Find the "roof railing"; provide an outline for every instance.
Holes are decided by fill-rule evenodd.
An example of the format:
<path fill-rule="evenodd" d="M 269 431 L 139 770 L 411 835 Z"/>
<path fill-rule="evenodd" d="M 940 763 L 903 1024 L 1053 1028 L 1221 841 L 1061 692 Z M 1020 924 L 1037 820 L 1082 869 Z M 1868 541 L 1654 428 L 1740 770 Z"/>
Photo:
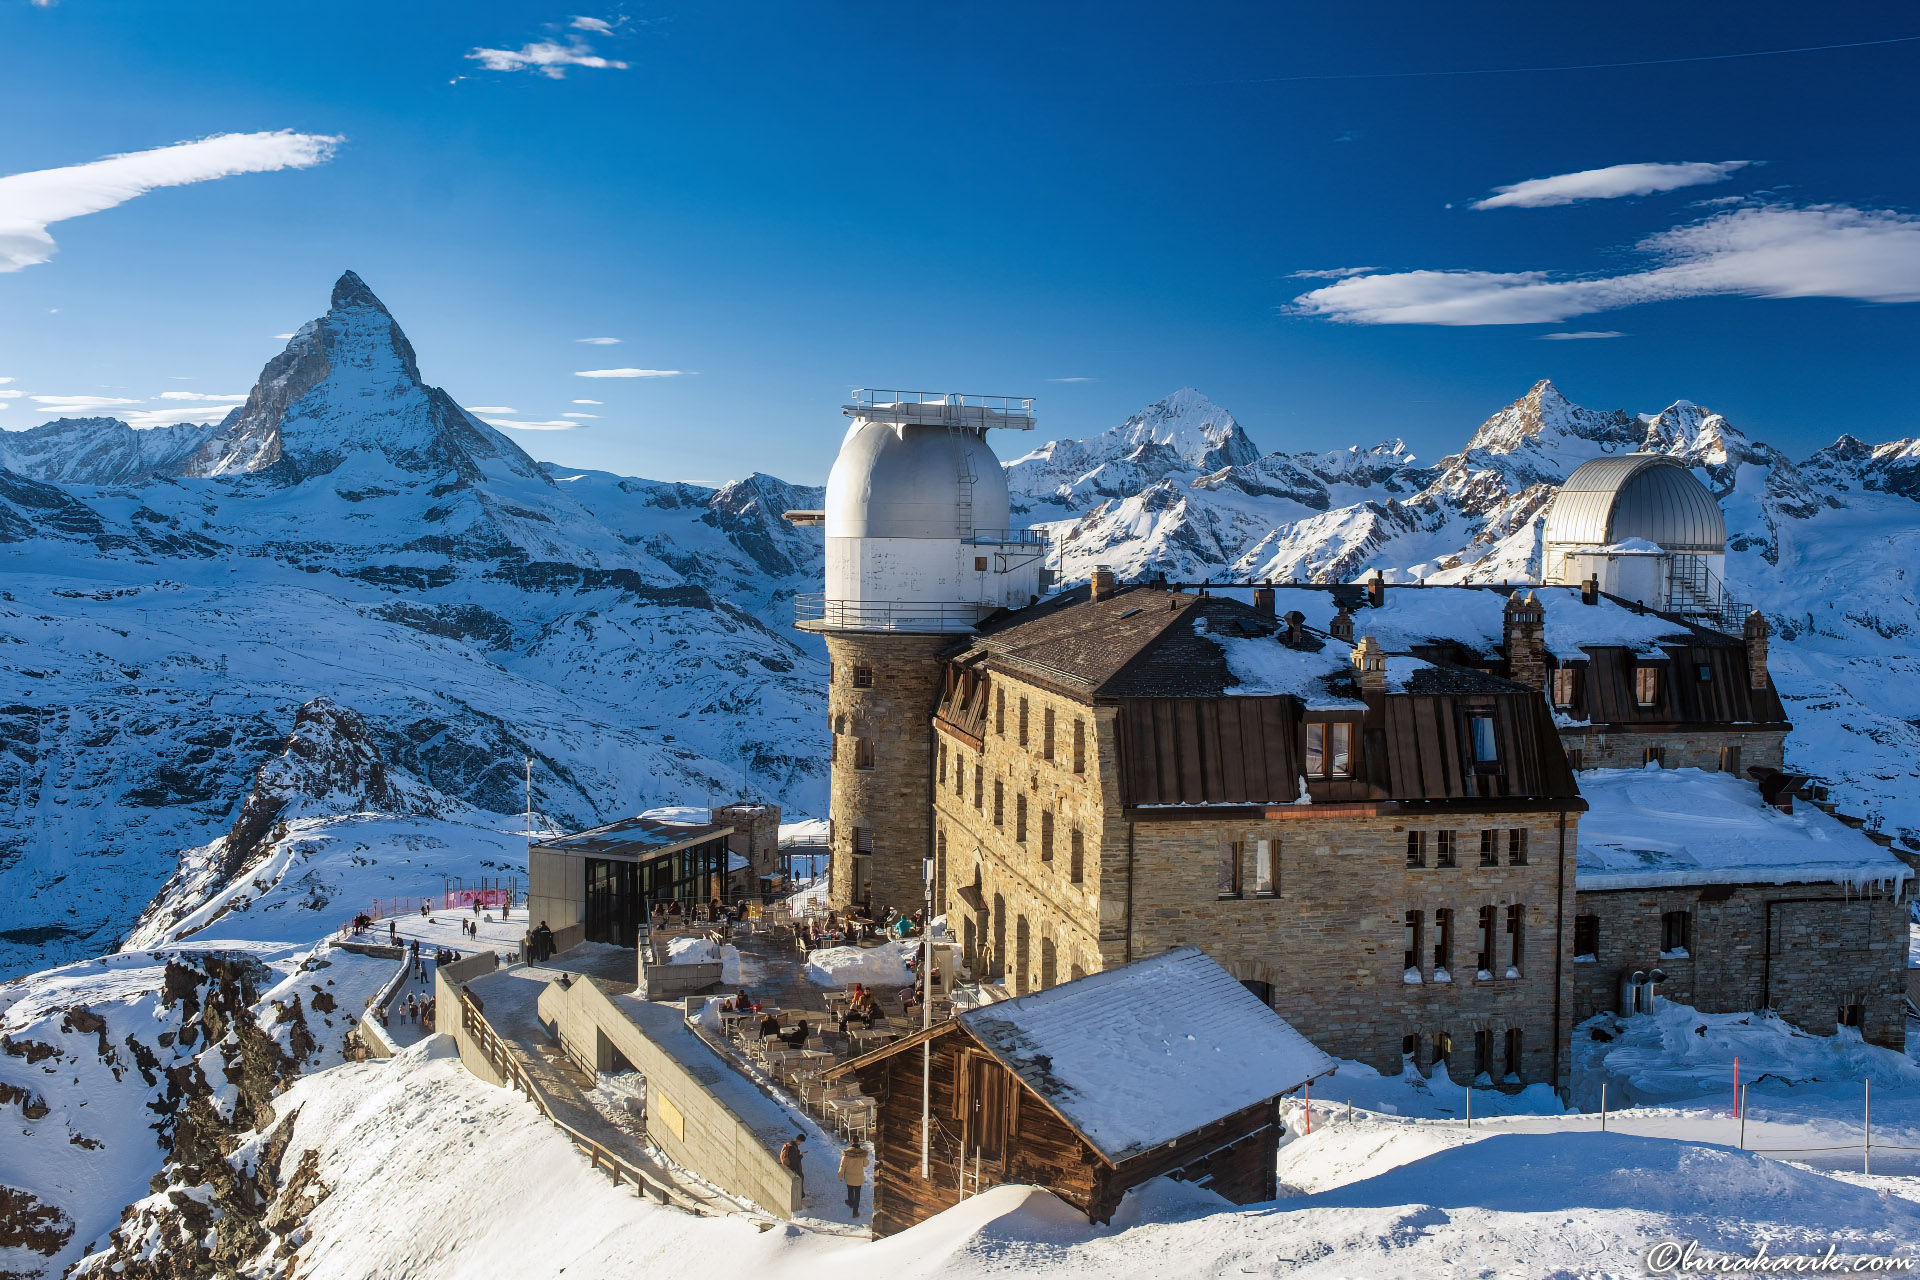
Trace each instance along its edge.
<path fill-rule="evenodd" d="M 948 392 L 935 392 L 869 388 L 853 388 L 850 402 L 854 407 L 867 408 L 911 404 L 982 408 L 1010 416 L 1032 417 L 1034 398 L 1025 397 Z"/>

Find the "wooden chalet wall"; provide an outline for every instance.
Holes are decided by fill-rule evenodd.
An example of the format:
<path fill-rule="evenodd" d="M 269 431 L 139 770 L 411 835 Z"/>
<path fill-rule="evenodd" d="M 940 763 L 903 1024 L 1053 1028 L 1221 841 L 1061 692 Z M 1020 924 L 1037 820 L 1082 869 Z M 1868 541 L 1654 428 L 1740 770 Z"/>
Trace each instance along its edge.
<path fill-rule="evenodd" d="M 921 1044 L 909 1043 L 855 1071 L 863 1091 L 877 1101 L 874 1148 L 872 1229 L 876 1237 L 897 1233 L 959 1203 L 964 1196 L 1010 1182 L 1046 1188 L 1099 1222 L 1108 1222 L 1126 1191 L 1154 1177 L 1170 1174 L 1204 1184 L 1237 1204 L 1273 1199 L 1279 1124 L 1277 1100 L 1266 1100 L 1117 1166 L 1111 1165 L 1016 1076 L 955 1023 L 935 1032 L 931 1040 L 933 1126 L 928 1178 L 921 1178 Z M 1006 1126 L 1000 1159 L 973 1159 L 975 1147 L 965 1116 L 974 1072 L 990 1075 L 1006 1097 Z"/>

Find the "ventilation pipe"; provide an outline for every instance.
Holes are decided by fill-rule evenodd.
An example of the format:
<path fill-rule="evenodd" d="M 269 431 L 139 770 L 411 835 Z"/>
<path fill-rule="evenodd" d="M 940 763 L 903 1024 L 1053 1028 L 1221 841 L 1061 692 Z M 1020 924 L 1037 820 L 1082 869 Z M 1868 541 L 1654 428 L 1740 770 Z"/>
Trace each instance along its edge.
<path fill-rule="evenodd" d="M 1597 576 L 1591 576 L 1580 583 L 1581 602 L 1586 605 L 1597 606 L 1599 599 L 1599 589 Z"/>
<path fill-rule="evenodd" d="M 1284 642 L 1291 647 L 1300 647 L 1305 641 L 1304 615 L 1299 610 L 1291 610 L 1285 616 L 1286 629 L 1284 633 Z"/>
<path fill-rule="evenodd" d="M 1380 571 L 1376 569 L 1373 575 L 1366 583 L 1368 606 L 1374 608 L 1384 607 L 1385 597 L 1385 583 Z"/>
<path fill-rule="evenodd" d="M 1253 604 L 1256 611 L 1263 615 L 1270 617 L 1274 615 L 1276 610 L 1274 590 L 1270 587 L 1256 587 L 1253 594 Z"/>
<path fill-rule="evenodd" d="M 1336 639 L 1352 644 L 1354 637 L 1354 623 L 1347 606 L 1343 601 L 1337 605 L 1337 612 L 1329 627 L 1329 634 Z"/>

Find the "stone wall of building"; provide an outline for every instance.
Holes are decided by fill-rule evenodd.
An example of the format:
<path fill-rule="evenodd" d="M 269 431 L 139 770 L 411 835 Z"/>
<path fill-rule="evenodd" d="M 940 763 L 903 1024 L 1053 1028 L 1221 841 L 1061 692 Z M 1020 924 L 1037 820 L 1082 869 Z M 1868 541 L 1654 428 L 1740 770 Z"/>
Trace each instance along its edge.
<path fill-rule="evenodd" d="M 1275 1009 L 1326 1051 L 1398 1073 L 1405 1037 L 1417 1036 L 1419 1064 L 1431 1065 L 1436 1033 L 1451 1037 L 1454 1069 L 1473 1067 L 1477 1032 L 1489 1032 L 1496 1081 L 1505 1077 L 1506 1031 L 1520 1030 L 1523 1081 L 1561 1082 L 1571 1021 L 1571 975 L 1564 956 L 1570 919 L 1576 813 L 1568 813 L 1563 846 L 1558 812 L 1452 814 L 1447 822 L 1368 815 L 1361 807 L 1289 806 L 1269 819 L 1128 822 L 1122 809 L 1114 713 L 1000 675 L 981 747 L 942 731 L 945 759 L 936 790 L 936 832 L 945 845 L 943 899 L 951 929 L 969 949 L 974 971 L 1018 994 L 1188 943 L 1199 945 L 1242 980 L 1268 984 Z M 1495 968 L 1481 981 L 1474 966 L 1480 906 L 1496 909 Z M 1435 912 L 1452 909 L 1454 971 L 1434 981 Z M 1258 896 L 1254 841 L 1278 841 L 1278 892 Z M 1524 964 L 1508 979 L 1507 907 L 1525 908 Z M 1404 950 L 1407 912 L 1423 915 L 1419 983 L 1407 980 Z M 1239 842 L 1241 897 L 1220 897 L 1221 849 Z M 1427 868 L 1406 867 L 1408 828 L 1427 831 Z M 1457 866 L 1435 867 L 1441 826 L 1458 833 Z M 1498 866 L 1479 867 L 1481 829 L 1500 832 Z M 1507 832 L 1526 829 L 1527 865 L 1509 866 Z M 1074 770 L 1072 724 L 1086 723 L 1081 770 Z M 1082 842 L 1081 879 L 1072 876 L 1071 835 L 1078 828 Z M 1043 856 L 1042 814 L 1054 822 L 1053 857 Z M 1054 711 L 1055 758 L 1047 760 L 1044 716 Z M 1028 797 L 1027 839 L 1019 840 L 1017 796 Z M 1020 743 L 1017 711 L 1027 703 L 1028 741 Z M 974 775 L 984 767 L 984 784 L 975 807 Z M 995 822 L 995 782 L 1002 784 L 1000 822 Z"/>
<path fill-rule="evenodd" d="M 711 821 L 734 828 L 727 838 L 728 851 L 747 860 L 747 866 L 729 874 L 729 887 L 736 892 L 750 892 L 758 888 L 760 878 L 775 875 L 780 871 L 779 830 L 782 809 L 775 803 L 742 801 L 713 807 Z"/>
<path fill-rule="evenodd" d="M 1578 892 L 1574 913 L 1594 918 L 1598 944 L 1592 958 L 1573 962 L 1575 1020 L 1620 1007 L 1620 981 L 1635 971 L 1664 970 L 1662 995 L 1705 1012 L 1728 1013 L 1770 1008 L 1810 1033 L 1831 1035 L 1846 1008 L 1857 1005 L 1861 1033 L 1867 1041 L 1900 1050 L 1905 1042 L 1904 1006 L 1908 937 L 1907 904 L 1889 896 L 1865 896 L 1848 885 L 1796 884 Z M 1688 913 L 1686 954 L 1662 952 L 1663 918 L 1674 911 Z"/>
<path fill-rule="evenodd" d="M 833 741 L 830 808 L 832 864 L 830 894 L 834 907 L 844 910 L 870 894 L 876 911 L 890 905 L 911 914 L 923 901 L 922 859 L 930 852 L 932 717 L 945 671 L 938 654 L 953 642 L 950 636 L 877 633 L 829 632 L 825 636 L 831 664 L 828 705 Z M 872 671 L 870 685 L 856 686 L 856 669 Z M 870 842 L 871 854 L 861 852 L 862 843 Z"/>
<path fill-rule="evenodd" d="M 1723 747 L 1740 747 L 1738 776 L 1745 776 L 1750 767 L 1784 770 L 1785 728 L 1724 730 L 1676 729 L 1632 729 L 1627 731 L 1584 728 L 1563 728 L 1558 732 L 1571 760 L 1578 751 L 1578 768 L 1642 768 L 1646 762 L 1646 750 L 1652 746 L 1664 749 L 1663 767 L 1720 771 Z"/>

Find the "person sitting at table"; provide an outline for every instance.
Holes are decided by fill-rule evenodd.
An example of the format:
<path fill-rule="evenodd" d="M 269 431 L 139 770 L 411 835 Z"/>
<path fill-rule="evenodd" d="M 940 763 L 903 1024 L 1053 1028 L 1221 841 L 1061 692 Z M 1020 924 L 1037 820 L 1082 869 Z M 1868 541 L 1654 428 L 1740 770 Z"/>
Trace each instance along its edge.
<path fill-rule="evenodd" d="M 769 1010 L 763 1017 L 759 1024 L 759 1033 L 762 1037 L 771 1036 L 778 1036 L 780 1032 L 780 1024 L 777 1015 Z"/>
<path fill-rule="evenodd" d="M 751 1010 L 753 1006 L 746 988 L 742 987 L 737 992 L 734 998 L 734 1009 L 744 1012 Z"/>
<path fill-rule="evenodd" d="M 803 1049 L 810 1034 L 810 1030 L 807 1021 L 803 1018 L 798 1021 L 793 1031 L 780 1036 L 781 1041 L 797 1049 Z"/>

